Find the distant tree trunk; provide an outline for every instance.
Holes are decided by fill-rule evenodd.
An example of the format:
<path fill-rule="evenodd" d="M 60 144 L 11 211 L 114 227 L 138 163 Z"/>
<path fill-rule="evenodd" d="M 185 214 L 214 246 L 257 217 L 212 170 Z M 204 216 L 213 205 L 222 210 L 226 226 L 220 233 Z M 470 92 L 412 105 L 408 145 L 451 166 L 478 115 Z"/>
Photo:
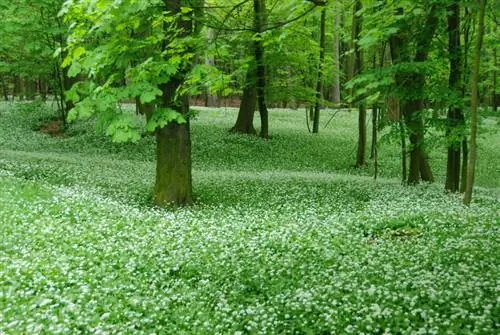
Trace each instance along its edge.
<path fill-rule="evenodd" d="M 180 72 L 168 82 L 160 86 L 163 93 L 161 100 L 161 107 L 170 108 L 183 115 L 186 119 L 188 123 L 182 124 L 172 122 L 161 128 L 156 130 L 156 139 L 157 145 L 156 156 L 157 160 L 156 167 L 156 179 L 154 191 L 154 201 L 157 206 L 179 206 L 191 204 L 193 200 L 192 189 L 191 160 L 191 145 L 189 121 L 189 106 L 188 97 L 184 96 L 176 98 L 177 91 L 183 82 L 187 69 Z M 180 31 L 180 37 L 187 36 L 193 32 L 193 24 L 192 20 L 178 19 L 177 24 Z M 174 14 L 181 13 L 181 8 L 185 2 L 181 0 L 164 0 L 164 6 L 166 10 Z M 165 46 L 169 44 L 166 41 Z"/>
<path fill-rule="evenodd" d="M 205 102 L 205 107 L 219 107 L 220 103 L 220 102 L 217 95 L 213 93 L 211 87 L 206 87 L 204 94 Z M 208 43 L 212 43 L 216 38 L 216 35 L 214 29 L 210 28 L 206 28 L 206 36 Z M 207 53 L 205 56 L 205 63 L 208 67 L 209 66 L 215 67 L 216 64 L 213 56 Z"/>
<path fill-rule="evenodd" d="M 340 9 L 336 8 L 334 20 L 333 45 L 334 49 L 334 53 L 333 57 L 334 61 L 334 66 L 333 81 L 334 79 L 333 88 L 333 102 L 336 104 L 340 104 L 341 100 L 341 92 L 340 85 L 341 87 L 340 76 L 340 70 L 341 72 L 340 64 L 341 60 L 340 51 L 340 33 L 341 29 L 340 24 L 341 18 Z"/>
<path fill-rule="evenodd" d="M 323 75 L 325 52 L 325 34 L 326 16 L 326 12 L 325 8 L 321 8 L 320 31 L 320 42 L 319 49 L 320 47 L 318 70 L 316 88 L 316 94 L 314 114 L 313 121 L 313 133 L 318 133 L 319 129 L 320 111 L 320 105 L 322 96 L 323 86 Z"/>
<path fill-rule="evenodd" d="M 9 96 L 8 87 L 4 77 L 4 75 L 0 75 L 0 84 L 1 82 L 3 96 L 5 101 L 9 101 Z"/>
<path fill-rule="evenodd" d="M 468 164 L 468 170 L 466 188 L 463 201 L 464 205 L 469 206 L 472 199 L 472 194 L 475 175 L 475 168 L 477 157 L 477 145 L 476 141 L 477 133 L 477 120 L 478 98 L 478 87 L 480 66 L 481 52 L 484 34 L 484 29 L 485 9 L 487 0 L 482 0 L 480 6 L 478 28 L 474 58 L 473 70 L 471 82 L 471 124 L 470 147 L 470 158 Z"/>
<path fill-rule="evenodd" d="M 26 93 L 26 99 L 29 100 L 34 100 L 36 96 L 36 81 L 34 80 L 30 79 L 25 81 Z"/>
<path fill-rule="evenodd" d="M 268 113 L 265 94 L 266 94 L 266 73 L 264 59 L 264 48 L 262 40 L 262 31 L 264 30 L 266 9 L 265 4 L 265 0 L 253 0 L 254 10 L 254 28 L 256 35 L 254 41 L 254 50 L 256 63 L 257 101 L 261 122 L 261 126 L 260 137 L 265 138 L 269 138 L 268 119 Z"/>
<path fill-rule="evenodd" d="M 22 101 L 25 97 L 25 89 L 24 82 L 23 78 L 19 76 L 15 76 L 14 83 L 14 97 L 17 97 L 19 101 Z"/>
<path fill-rule="evenodd" d="M 230 132 L 249 134 L 253 135 L 256 134 L 256 131 L 253 124 L 254 115 L 257 103 L 257 92 L 255 78 L 255 70 L 253 66 L 250 66 L 247 72 L 246 81 L 246 85 L 243 90 L 243 95 L 241 100 L 237 119 L 235 125 L 231 128 Z"/>
<path fill-rule="evenodd" d="M 462 107 L 454 101 L 448 108 L 446 134 L 448 141 L 447 169 L 445 189 L 451 192 L 458 192 L 460 187 L 461 149 L 465 124 L 465 120 Z M 455 99 L 460 99 L 463 91 L 462 84 L 462 54 L 460 42 L 460 6 L 457 1 L 448 7 L 448 31 L 449 41 L 448 46 L 450 66 L 449 81 L 449 87 L 452 92 Z"/>

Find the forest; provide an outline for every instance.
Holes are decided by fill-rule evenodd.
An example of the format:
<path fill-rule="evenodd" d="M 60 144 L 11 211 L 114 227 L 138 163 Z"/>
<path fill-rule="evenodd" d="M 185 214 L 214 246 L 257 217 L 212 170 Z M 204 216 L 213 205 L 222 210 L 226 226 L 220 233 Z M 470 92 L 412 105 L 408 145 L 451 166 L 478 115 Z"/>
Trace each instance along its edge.
<path fill-rule="evenodd" d="M 494 1 L 393 0 L 0 0 L 0 306 L 0 334 L 496 334 L 500 328 L 499 280 L 500 272 L 500 121 L 497 54 L 500 4 Z"/>

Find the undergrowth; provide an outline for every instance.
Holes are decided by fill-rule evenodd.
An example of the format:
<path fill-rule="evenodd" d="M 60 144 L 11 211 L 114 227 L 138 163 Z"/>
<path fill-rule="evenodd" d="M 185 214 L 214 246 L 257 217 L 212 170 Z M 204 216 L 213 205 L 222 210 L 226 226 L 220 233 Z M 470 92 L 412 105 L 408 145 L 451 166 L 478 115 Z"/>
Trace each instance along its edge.
<path fill-rule="evenodd" d="M 264 141 L 246 136 L 231 135 L 227 131 L 235 116 L 234 110 L 202 110 L 193 124 L 194 186 L 197 199 L 195 206 L 168 212 L 151 206 L 149 201 L 154 172 L 154 139 L 145 136 L 139 143 L 116 145 L 94 132 L 91 120 L 72 125 L 64 137 L 53 138 L 32 129 L 52 111 L 42 108 L 33 113 L 6 106 L 0 108 L 0 282 L 0 334 L 438 334 L 495 334 L 500 326 L 499 282 L 499 215 L 498 170 L 488 168 L 497 165 L 498 132 L 482 140 L 483 157 L 493 157 L 489 162 L 480 161 L 480 181 L 471 208 L 462 207 L 460 195 L 446 195 L 441 184 L 401 187 L 396 170 L 399 163 L 383 159 L 383 178 L 373 181 L 369 168 L 359 172 L 352 169 L 349 155 L 354 143 L 355 115 L 344 113 L 318 136 L 310 136 L 303 127 L 302 113 L 275 110 L 271 116 L 272 140 Z M 388 143 L 382 144 L 381 152 L 398 154 Z"/>

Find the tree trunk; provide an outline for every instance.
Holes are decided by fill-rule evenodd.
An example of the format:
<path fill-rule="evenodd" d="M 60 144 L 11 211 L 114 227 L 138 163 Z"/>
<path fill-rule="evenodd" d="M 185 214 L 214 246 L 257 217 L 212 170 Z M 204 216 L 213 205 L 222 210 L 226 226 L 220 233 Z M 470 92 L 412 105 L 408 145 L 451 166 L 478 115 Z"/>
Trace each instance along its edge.
<path fill-rule="evenodd" d="M 170 108 L 183 115 L 187 122 L 183 124 L 172 122 L 161 128 L 156 130 L 156 139 L 157 145 L 156 156 L 157 160 L 156 165 L 156 179 L 153 198 L 156 205 L 164 207 L 167 206 L 179 206 L 191 204 L 193 200 L 192 189 L 191 162 L 191 146 L 189 120 L 189 104 L 187 96 L 176 97 L 177 91 L 181 85 L 187 72 L 186 66 L 184 70 L 180 70 L 170 81 L 159 86 L 163 93 L 161 101 L 161 107 L 166 108 Z M 177 18 L 177 24 L 180 32 L 178 37 L 185 37 L 192 33 L 193 29 L 193 21 Z M 166 10 L 174 14 L 180 13 L 184 1 L 178 0 L 164 0 L 164 5 Z M 165 47 L 168 45 L 166 40 Z"/>
<path fill-rule="evenodd" d="M 408 184 L 418 184 L 421 179 L 425 181 L 432 181 L 433 178 L 427 156 L 424 151 L 424 123 L 422 113 L 424 109 L 423 97 L 424 93 L 425 79 L 424 75 L 417 70 L 411 73 L 400 73 L 396 74 L 396 83 L 399 89 L 404 90 L 405 94 L 400 105 L 405 122 L 409 132 L 410 146 L 410 164 L 408 176 Z M 438 21 L 436 16 L 437 8 L 434 4 L 428 15 L 424 26 L 416 37 L 416 53 L 413 62 L 417 63 L 426 61 L 428 57 L 429 48 L 436 30 Z M 408 42 L 403 37 L 401 30 L 390 38 L 391 54 L 394 64 L 409 62 Z M 400 8 L 397 15 L 403 14 Z"/>
<path fill-rule="evenodd" d="M 265 0 L 253 0 L 254 8 L 254 28 L 256 35 L 254 39 L 254 49 L 256 64 L 256 77 L 257 85 L 256 89 L 258 106 L 261 122 L 261 126 L 260 137 L 265 138 L 269 138 L 268 121 L 268 113 L 265 96 L 266 92 L 266 75 L 264 59 L 264 48 L 262 40 L 262 32 L 264 28 L 265 16 L 266 9 L 265 4 Z"/>
<path fill-rule="evenodd" d="M 453 101 L 452 104 L 448 107 L 446 135 L 448 140 L 447 167 L 447 171 L 445 185 L 445 189 L 451 192 L 458 192 L 460 185 L 461 151 L 461 145 L 463 138 L 463 129 L 465 122 L 463 111 L 460 105 Z M 450 66 L 449 81 L 449 88 L 453 93 L 452 97 L 456 99 L 460 99 L 462 94 L 462 54 L 460 42 L 460 7 L 458 1 L 448 7 L 448 31 L 449 41 L 448 46 Z"/>
<path fill-rule="evenodd" d="M 370 155 L 370 159 L 374 159 L 375 157 L 376 150 L 377 146 L 378 128 L 378 106 L 374 105 L 372 108 L 372 137 Z"/>
<path fill-rule="evenodd" d="M 340 54 L 340 33 L 341 29 L 340 24 L 341 18 L 340 9 L 336 8 L 335 16 L 334 21 L 333 43 L 334 51 L 334 66 L 333 81 L 334 79 L 333 88 L 333 102 L 336 104 L 340 104 L 341 100 L 341 95 L 340 88 L 341 84 L 340 79 L 340 63 L 341 59 Z"/>
<path fill-rule="evenodd" d="M 491 105 L 494 112 L 496 112 L 500 102 L 500 96 L 497 92 L 498 89 L 497 84 L 497 70 L 498 66 L 497 55 L 497 44 L 495 44 L 493 50 L 493 59 L 494 65 L 492 73 L 492 98 Z M 496 33 L 499 25 L 495 25 L 495 35 L 497 35 Z"/>
<path fill-rule="evenodd" d="M 358 139 L 357 148 L 356 167 L 359 168 L 363 167 L 365 165 L 366 149 L 366 109 L 364 104 L 359 104 L 358 127 Z"/>
<path fill-rule="evenodd" d="M 400 118 L 398 122 L 399 126 L 400 134 L 401 152 L 401 156 L 402 178 L 402 183 L 406 185 L 407 179 L 407 158 L 406 139 L 406 135 L 405 126 L 403 118 Z"/>
<path fill-rule="evenodd" d="M 319 49 L 320 47 L 318 70 L 316 88 L 316 94 L 314 114 L 313 121 L 313 133 L 318 133 L 319 129 L 320 111 L 320 105 L 322 96 L 323 86 L 323 73 L 325 53 L 325 30 L 326 16 L 326 12 L 325 8 L 321 8 L 320 31 L 320 42 Z"/>
<path fill-rule="evenodd" d="M 460 193 L 464 193 L 466 188 L 467 175 L 468 157 L 468 144 L 467 140 L 464 135 L 464 139 L 462 141 L 462 168 L 461 172 L 460 189 Z"/>
<path fill-rule="evenodd" d="M 472 199 L 472 194 L 475 175 L 475 168 L 477 157 L 477 145 L 476 141 L 477 133 L 477 120 L 478 98 L 478 87 L 480 66 L 481 52 L 484 34 L 484 29 L 485 9 L 487 0 L 482 0 L 481 2 L 479 15 L 478 30 L 475 49 L 473 71 L 471 81 L 471 124 L 470 147 L 470 158 L 468 163 L 466 188 L 463 201 L 464 205 L 469 206 Z"/>
<path fill-rule="evenodd" d="M 235 125 L 231 128 L 231 132 L 248 134 L 255 135 L 256 131 L 253 125 L 254 115 L 257 103 L 257 95 L 256 84 L 254 79 L 254 75 L 255 69 L 251 66 L 247 72 L 246 85 L 244 88 L 237 119 Z"/>
<path fill-rule="evenodd" d="M 4 75 L 0 75 L 0 81 L 2 88 L 2 93 L 5 101 L 9 101 L 9 96 L 8 87 L 4 77 Z"/>
<path fill-rule="evenodd" d="M 352 69 L 351 76 L 353 77 L 360 74 L 362 70 L 363 64 L 362 52 L 359 46 L 358 40 L 360 37 L 362 26 L 361 18 L 356 15 L 362 8 L 362 4 L 360 0 L 356 0 L 353 11 L 352 42 L 354 50 L 353 68 Z M 356 163 L 354 167 L 360 168 L 365 165 L 366 149 L 366 107 L 362 101 L 358 101 L 358 108 L 359 112 L 358 121 L 358 137 Z M 362 97 L 357 97 L 357 100 L 362 100 Z"/>

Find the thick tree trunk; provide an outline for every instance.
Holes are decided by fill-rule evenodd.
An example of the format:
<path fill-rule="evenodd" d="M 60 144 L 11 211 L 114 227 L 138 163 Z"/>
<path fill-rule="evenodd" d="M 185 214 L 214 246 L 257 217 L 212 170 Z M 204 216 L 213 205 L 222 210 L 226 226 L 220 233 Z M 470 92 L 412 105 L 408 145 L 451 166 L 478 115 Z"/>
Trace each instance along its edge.
<path fill-rule="evenodd" d="M 154 201 L 156 205 L 164 207 L 167 206 L 178 206 L 187 205 L 193 202 L 192 189 L 191 162 L 191 143 L 190 138 L 189 123 L 183 124 L 178 124 L 174 122 L 156 131 L 157 149 L 156 181 L 154 192 Z"/>
<path fill-rule="evenodd" d="M 187 70 L 183 70 L 168 82 L 159 86 L 163 93 L 161 103 L 161 108 L 170 108 L 183 115 L 187 121 L 184 125 L 174 122 L 169 123 L 164 127 L 156 130 L 156 136 L 157 147 L 156 156 L 156 179 L 153 198 L 156 205 L 164 207 L 167 206 L 179 206 L 191 204 L 193 200 L 192 189 L 191 162 L 191 146 L 189 122 L 189 105 L 187 96 L 176 97 L 177 91 L 183 82 Z M 180 13 L 184 1 L 178 0 L 164 0 L 164 5 L 166 10 L 172 13 Z M 179 20 L 177 21 L 181 36 L 186 36 L 193 32 L 193 25 L 191 20 Z M 169 44 L 166 42 L 165 47 Z"/>
<path fill-rule="evenodd" d="M 257 103 L 257 93 L 256 86 L 253 73 L 255 71 L 252 66 L 247 73 L 247 82 L 245 87 L 243 91 L 243 95 L 241 100 L 237 119 L 235 125 L 231 128 L 231 132 L 248 134 L 252 135 L 257 134 L 253 124 L 254 115 Z"/>
<path fill-rule="evenodd" d="M 475 175 L 475 169 L 477 157 L 477 145 L 476 141 L 477 135 L 477 120 L 478 98 L 478 88 L 481 52 L 484 34 L 484 29 L 485 9 L 487 0 L 481 1 L 479 16 L 478 28 L 474 58 L 474 62 L 471 83 L 471 124 L 470 147 L 470 156 L 468 164 L 466 188 L 463 201 L 464 205 L 469 206 L 472 199 L 472 194 Z"/>
<path fill-rule="evenodd" d="M 316 88 L 316 96 L 314 112 L 313 119 L 313 133 L 318 133 L 319 129 L 320 111 L 320 101 L 322 97 L 323 85 L 323 73 L 325 53 L 325 34 L 326 16 L 326 12 L 325 8 L 321 8 L 320 31 L 320 48 L 318 70 Z"/>
<path fill-rule="evenodd" d="M 446 135 L 448 140 L 447 171 L 445 185 L 445 189 L 451 192 L 458 192 L 460 185 L 461 151 L 461 143 L 463 139 L 463 128 L 465 125 L 463 110 L 457 103 L 453 103 L 448 109 Z M 450 66 L 449 81 L 449 87 L 452 92 L 457 100 L 462 94 L 462 55 L 460 41 L 460 7 L 458 1 L 448 7 L 448 18 L 447 16 L 449 41 L 448 46 Z"/>

